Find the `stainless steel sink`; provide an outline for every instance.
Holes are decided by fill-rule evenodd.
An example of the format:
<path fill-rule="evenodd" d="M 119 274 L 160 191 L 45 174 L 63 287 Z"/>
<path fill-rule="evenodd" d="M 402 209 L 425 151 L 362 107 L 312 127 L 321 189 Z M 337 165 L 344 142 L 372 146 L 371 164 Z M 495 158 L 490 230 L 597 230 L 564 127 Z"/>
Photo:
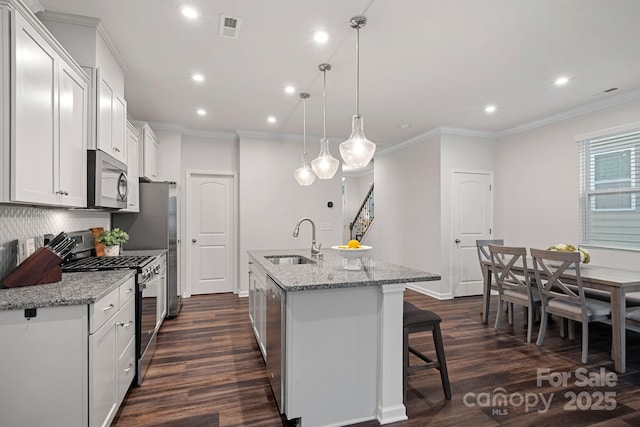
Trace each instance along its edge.
<path fill-rule="evenodd" d="M 273 256 L 265 256 L 266 259 L 275 265 L 293 265 L 312 264 L 316 264 L 317 262 L 311 259 L 302 256 L 296 255 L 275 255 Z"/>

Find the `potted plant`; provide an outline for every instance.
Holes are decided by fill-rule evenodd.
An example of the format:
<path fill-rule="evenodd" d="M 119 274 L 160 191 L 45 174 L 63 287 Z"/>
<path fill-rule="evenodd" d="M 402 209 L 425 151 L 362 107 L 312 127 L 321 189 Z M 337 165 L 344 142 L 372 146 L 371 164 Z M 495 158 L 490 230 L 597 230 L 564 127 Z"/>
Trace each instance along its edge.
<path fill-rule="evenodd" d="M 127 233 L 123 231 L 118 228 L 114 228 L 113 230 L 107 230 L 103 231 L 96 237 L 96 241 L 103 244 L 105 248 L 105 256 L 118 256 L 120 252 L 120 245 L 128 240 L 129 237 Z"/>

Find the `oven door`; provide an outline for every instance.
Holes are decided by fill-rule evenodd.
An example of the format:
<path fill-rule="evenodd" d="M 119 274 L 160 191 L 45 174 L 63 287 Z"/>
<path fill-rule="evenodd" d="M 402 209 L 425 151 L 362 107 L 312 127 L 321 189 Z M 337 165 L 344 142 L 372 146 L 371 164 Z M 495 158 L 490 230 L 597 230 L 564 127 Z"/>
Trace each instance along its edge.
<path fill-rule="evenodd" d="M 106 208 L 119 209 L 126 208 L 127 202 L 128 185 L 126 171 L 126 165 L 109 155 L 99 150 L 88 150 L 88 207 L 95 208 Z"/>
<path fill-rule="evenodd" d="M 156 345 L 156 324 L 159 278 L 157 277 L 150 280 L 138 284 L 137 307 L 137 333 L 136 340 L 137 362 L 136 385 L 141 385 L 154 353 Z M 139 280 L 142 275 L 138 273 Z"/>
<path fill-rule="evenodd" d="M 141 292 L 140 321 L 139 323 L 141 327 L 141 351 L 140 355 L 144 354 L 155 332 L 157 312 L 158 288 L 159 281 L 157 277 L 141 285 Z"/>

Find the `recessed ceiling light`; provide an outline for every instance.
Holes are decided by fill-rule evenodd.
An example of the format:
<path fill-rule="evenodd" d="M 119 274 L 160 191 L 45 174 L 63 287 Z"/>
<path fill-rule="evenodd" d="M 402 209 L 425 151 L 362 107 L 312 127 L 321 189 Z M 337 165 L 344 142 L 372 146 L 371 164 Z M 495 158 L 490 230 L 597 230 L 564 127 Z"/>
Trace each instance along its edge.
<path fill-rule="evenodd" d="M 563 76 L 557 78 L 554 83 L 557 86 L 561 86 L 565 85 L 569 82 L 569 78 L 565 76 Z"/>
<path fill-rule="evenodd" d="M 267 119 L 268 122 L 272 124 L 276 123 L 276 117 L 272 116 L 269 116 Z"/>
<path fill-rule="evenodd" d="M 399 125 L 399 128 L 404 129 L 411 128 L 412 125 L 409 123 L 403 123 Z"/>
<path fill-rule="evenodd" d="M 205 116 L 207 114 L 206 110 L 205 110 L 201 108 L 200 109 L 196 109 L 198 110 L 196 111 L 199 116 Z"/>
<path fill-rule="evenodd" d="M 494 105 L 487 105 L 485 108 L 485 112 L 491 114 L 489 113 L 494 113 L 496 110 L 496 106 Z"/>
<path fill-rule="evenodd" d="M 203 75 L 198 73 L 194 73 L 193 75 L 192 73 L 192 79 L 197 82 L 202 82 L 204 81 L 204 77 Z"/>
<path fill-rule="evenodd" d="M 316 31 L 314 34 L 314 39 L 316 43 L 322 44 L 327 42 L 329 38 L 329 34 L 325 31 Z"/>
<path fill-rule="evenodd" d="M 284 89 L 287 94 L 292 94 L 296 92 L 295 87 L 288 85 L 290 86 L 286 86 L 285 89 Z"/>
<path fill-rule="evenodd" d="M 182 7 L 181 5 L 181 12 L 183 16 L 189 19 L 195 19 L 199 17 L 199 13 L 198 10 L 191 6 L 187 5 L 183 5 Z"/>

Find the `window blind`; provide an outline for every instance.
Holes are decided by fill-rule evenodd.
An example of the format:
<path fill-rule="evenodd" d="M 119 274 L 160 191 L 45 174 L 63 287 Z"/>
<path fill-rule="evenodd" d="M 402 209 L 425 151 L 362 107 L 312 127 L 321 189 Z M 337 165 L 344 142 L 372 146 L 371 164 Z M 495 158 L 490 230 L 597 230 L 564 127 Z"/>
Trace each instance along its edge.
<path fill-rule="evenodd" d="M 581 243 L 606 247 L 640 249 L 640 168 L 640 129 L 580 141 L 580 219 Z"/>

